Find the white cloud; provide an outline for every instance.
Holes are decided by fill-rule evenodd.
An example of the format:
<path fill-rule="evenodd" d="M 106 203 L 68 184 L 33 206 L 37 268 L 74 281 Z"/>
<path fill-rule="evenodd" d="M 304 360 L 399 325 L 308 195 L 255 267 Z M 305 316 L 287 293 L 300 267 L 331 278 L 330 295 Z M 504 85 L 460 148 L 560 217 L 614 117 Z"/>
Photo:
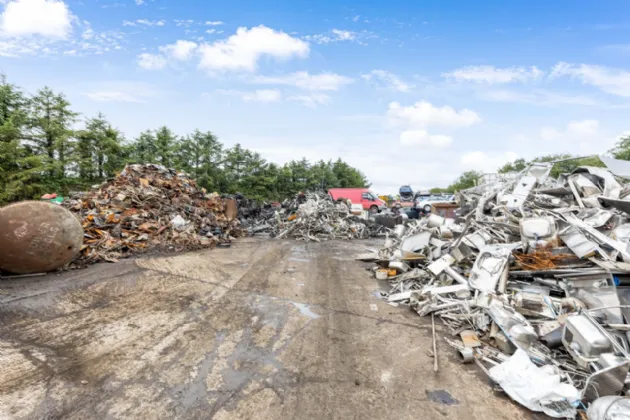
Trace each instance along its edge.
<path fill-rule="evenodd" d="M 348 40 L 348 41 L 356 39 L 356 35 L 354 32 L 345 30 L 334 29 L 331 31 L 336 38 L 340 41 L 344 41 Z"/>
<path fill-rule="evenodd" d="M 165 57 L 161 55 L 147 53 L 143 53 L 138 56 L 138 65 L 142 68 L 149 70 L 157 70 L 161 69 L 165 67 L 167 63 L 167 61 Z"/>
<path fill-rule="evenodd" d="M 358 22 L 360 18 L 360 15 L 355 15 L 352 19 L 353 22 Z"/>
<path fill-rule="evenodd" d="M 369 73 L 361 76 L 364 80 L 377 82 L 379 84 L 383 84 L 389 88 L 401 92 L 407 92 L 415 86 L 402 81 L 402 80 L 392 73 L 382 70 L 373 70 Z"/>
<path fill-rule="evenodd" d="M 510 151 L 499 153 L 488 153 L 481 151 L 474 151 L 463 154 L 460 158 L 460 164 L 464 170 L 476 170 L 485 173 L 495 173 L 502 166 L 506 163 L 511 162 L 519 158 L 518 154 Z"/>
<path fill-rule="evenodd" d="M 212 26 L 217 26 L 222 25 L 225 23 L 221 21 L 207 21 L 206 20 L 205 25 Z"/>
<path fill-rule="evenodd" d="M 5 6 L 4 11 L 0 17 L 0 27 L 4 36 L 17 36 L 40 35 L 46 37 L 58 39 L 67 39 L 72 29 L 71 22 L 73 17 L 68 7 L 63 1 L 57 0 L 10 0 Z"/>
<path fill-rule="evenodd" d="M 179 40 L 172 44 L 159 47 L 159 50 L 163 53 L 168 55 L 178 60 L 185 61 L 189 60 L 193 55 L 198 46 L 195 42 L 183 40 Z"/>
<path fill-rule="evenodd" d="M 266 55 L 279 59 L 288 59 L 292 57 L 307 57 L 310 51 L 308 43 L 282 32 L 261 25 L 253 28 L 240 27 L 235 34 L 226 39 L 209 44 L 203 44 L 198 48 L 201 56 L 200 68 L 219 71 L 240 70 L 252 72 L 256 70 L 258 61 L 261 57 Z"/>
<path fill-rule="evenodd" d="M 291 96 L 286 99 L 292 101 L 298 102 L 305 106 L 309 108 L 315 108 L 319 105 L 325 105 L 329 103 L 331 99 L 328 95 L 315 93 L 308 95 L 301 95 Z"/>
<path fill-rule="evenodd" d="M 139 19 L 135 21 L 138 24 L 148 26 L 163 26 L 166 24 L 165 20 L 155 20 L 153 21 L 145 19 Z"/>
<path fill-rule="evenodd" d="M 307 41 L 311 41 L 317 44 L 325 44 L 338 42 L 345 41 L 356 41 L 359 35 L 355 32 L 346 30 L 334 29 L 330 30 L 332 31 L 322 34 L 308 35 L 304 37 Z"/>
<path fill-rule="evenodd" d="M 257 76 L 252 79 L 253 83 L 263 84 L 292 86 L 307 90 L 316 91 L 338 91 L 342 86 L 353 83 L 353 79 L 333 73 L 324 73 L 312 75 L 305 71 L 301 71 L 286 75 L 280 76 Z"/>
<path fill-rule="evenodd" d="M 184 27 L 188 28 L 189 27 L 195 23 L 195 21 L 191 19 L 184 20 L 180 20 L 176 19 L 174 21 L 177 27 Z"/>
<path fill-rule="evenodd" d="M 439 149 L 447 147 L 451 144 L 453 140 L 451 137 L 443 135 L 429 135 L 426 130 L 409 130 L 401 133 L 400 138 L 400 143 L 405 146 L 419 146 Z"/>
<path fill-rule="evenodd" d="M 92 92 L 86 94 L 89 98 L 96 101 L 109 102 L 128 102 L 139 103 L 144 101 L 130 94 L 124 92 L 116 91 L 98 91 Z"/>
<path fill-rule="evenodd" d="M 567 76 L 579 79 L 582 83 L 594 86 L 609 94 L 625 97 L 630 97 L 630 72 L 622 69 L 612 68 L 597 65 L 577 64 L 572 64 L 564 62 L 560 62 L 554 66 L 551 73 L 551 77 Z"/>
<path fill-rule="evenodd" d="M 138 56 L 138 65 L 142 68 L 149 70 L 159 70 L 164 68 L 168 63 L 168 59 L 170 58 L 181 61 L 188 61 L 193 57 L 193 53 L 197 50 L 198 46 L 195 42 L 182 40 L 179 40 L 172 44 L 161 46 L 158 49 L 162 54 L 143 53 Z"/>
<path fill-rule="evenodd" d="M 602 127 L 598 121 L 593 119 L 579 120 L 571 121 L 564 127 L 559 129 L 552 127 L 543 127 L 540 131 L 540 137 L 546 144 L 551 146 L 558 150 L 578 155 L 583 155 L 600 154 L 612 148 L 619 138 L 618 134 L 613 136 L 613 132 Z"/>
<path fill-rule="evenodd" d="M 277 90 L 264 89 L 260 90 L 257 90 L 252 93 L 245 94 L 242 99 L 247 102 L 253 101 L 254 102 L 279 102 L 281 99 L 281 93 Z"/>
<path fill-rule="evenodd" d="M 136 5 L 140 6 L 141 5 L 145 4 L 146 0 L 135 0 Z"/>
<path fill-rule="evenodd" d="M 575 141 L 594 139 L 598 138 L 599 124 L 598 120 L 584 120 L 580 121 L 570 121 L 564 130 L 560 130 L 550 127 L 543 127 L 541 130 L 541 136 L 543 140 L 550 141 L 577 140 Z"/>
<path fill-rule="evenodd" d="M 251 92 L 247 91 L 234 90 L 228 89 L 219 89 L 214 92 L 222 95 L 229 96 L 237 96 L 245 102 L 262 102 L 266 103 L 279 102 L 282 100 L 282 95 L 280 91 L 271 89 L 264 89 L 256 90 Z M 204 96 L 210 96 L 205 94 Z"/>
<path fill-rule="evenodd" d="M 529 68 L 521 67 L 498 68 L 488 65 L 481 66 L 468 66 L 446 73 L 441 74 L 443 77 L 460 82 L 467 82 L 491 84 L 504 84 L 516 82 L 526 82 L 542 78 L 544 73 L 535 66 Z"/>
<path fill-rule="evenodd" d="M 163 92 L 151 84 L 136 81 L 116 80 L 104 81 L 86 83 L 79 82 L 76 87 L 81 90 L 83 94 L 94 101 L 103 102 L 116 102 L 143 103 L 160 97 Z"/>
<path fill-rule="evenodd" d="M 579 95 L 573 95 L 538 89 L 524 92 L 513 90 L 492 90 L 480 92 L 478 96 L 481 99 L 494 102 L 509 102 L 524 103 L 543 106 L 566 105 L 593 106 L 599 106 L 602 104 L 590 97 Z"/>
<path fill-rule="evenodd" d="M 397 102 L 393 102 L 389 104 L 387 116 L 390 122 L 395 125 L 400 125 L 413 128 L 422 128 L 432 126 L 440 126 L 453 128 L 470 126 L 480 122 L 481 119 L 477 113 L 468 109 L 463 109 L 458 111 L 449 106 L 437 107 L 426 101 L 420 101 L 411 106 L 406 107 Z"/>

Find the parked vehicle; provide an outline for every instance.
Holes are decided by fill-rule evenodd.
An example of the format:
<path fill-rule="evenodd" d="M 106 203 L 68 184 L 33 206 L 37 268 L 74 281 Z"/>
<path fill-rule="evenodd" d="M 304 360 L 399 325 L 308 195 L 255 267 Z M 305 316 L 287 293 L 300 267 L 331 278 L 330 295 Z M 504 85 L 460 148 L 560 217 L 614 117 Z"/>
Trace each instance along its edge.
<path fill-rule="evenodd" d="M 365 210 L 375 213 L 386 209 L 387 207 L 386 203 L 378 197 L 367 188 L 334 188 L 329 190 L 329 194 L 334 200 L 345 199 L 349 199 L 354 204 L 361 204 Z"/>
<path fill-rule="evenodd" d="M 414 194 L 414 193 L 411 187 L 407 185 L 403 186 L 401 186 L 399 190 L 400 200 L 404 202 L 413 202 Z"/>
<path fill-rule="evenodd" d="M 415 209 L 422 215 L 427 215 L 431 213 L 433 204 L 443 203 L 454 204 L 456 203 L 455 199 L 453 195 L 443 194 L 433 194 L 435 195 L 423 196 L 417 196 L 415 200 Z"/>

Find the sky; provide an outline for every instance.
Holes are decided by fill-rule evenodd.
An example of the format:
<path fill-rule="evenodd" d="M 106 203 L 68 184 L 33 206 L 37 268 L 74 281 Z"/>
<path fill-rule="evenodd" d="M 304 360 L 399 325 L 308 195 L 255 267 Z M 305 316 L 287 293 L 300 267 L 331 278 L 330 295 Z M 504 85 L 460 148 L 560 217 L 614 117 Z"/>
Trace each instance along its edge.
<path fill-rule="evenodd" d="M 619 137 L 630 130 L 630 2 L 626 0 L 546 0 L 473 2 L 465 0 L 370 1 L 321 1 L 97 0 L 0 0 L 0 70 L 13 82 L 33 94 L 44 85 L 64 93 L 84 119 L 101 112 L 131 140 L 142 131 L 166 125 L 182 136 L 196 129 L 212 131 L 228 148 L 237 143 L 259 152 L 265 159 L 281 164 L 294 159 L 342 159 L 364 172 L 377 193 L 395 193 L 403 183 L 418 189 L 448 185 L 467 169 L 491 173 L 508 161 L 556 153 L 580 155 L 603 154 L 612 148 Z"/>

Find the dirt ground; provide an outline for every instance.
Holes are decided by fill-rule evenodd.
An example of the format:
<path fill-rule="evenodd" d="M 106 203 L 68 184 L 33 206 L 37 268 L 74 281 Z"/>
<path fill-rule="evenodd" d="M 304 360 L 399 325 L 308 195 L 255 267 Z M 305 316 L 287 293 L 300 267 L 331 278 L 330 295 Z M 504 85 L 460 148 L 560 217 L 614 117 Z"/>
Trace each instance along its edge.
<path fill-rule="evenodd" d="M 241 240 L 230 248 L 96 265 L 90 268 L 57 275 L 0 282 L 0 419 L 447 419 L 531 419 L 537 417 L 491 389 L 486 378 L 475 365 L 460 365 L 443 339 L 438 341 L 440 372 L 433 372 L 430 318 L 421 318 L 405 307 L 391 307 L 377 297 L 379 286 L 363 264 L 352 260 L 369 242 L 306 243 L 287 241 L 263 241 Z"/>

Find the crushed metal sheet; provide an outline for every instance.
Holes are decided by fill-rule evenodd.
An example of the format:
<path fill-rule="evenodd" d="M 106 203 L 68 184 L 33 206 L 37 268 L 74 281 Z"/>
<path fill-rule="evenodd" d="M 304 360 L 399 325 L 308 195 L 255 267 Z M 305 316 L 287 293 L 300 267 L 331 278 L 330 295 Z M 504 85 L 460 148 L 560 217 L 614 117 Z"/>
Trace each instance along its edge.
<path fill-rule="evenodd" d="M 398 228 L 399 235 L 389 235 L 378 253 L 380 267 L 404 262 L 411 270 L 387 279 L 392 288 L 387 295 L 389 303 L 407 305 L 421 316 L 431 315 L 439 320 L 457 341 L 447 340 L 463 362 L 477 362 L 515 400 L 535 411 L 541 411 L 553 417 L 575 417 L 581 402 L 588 405 L 602 395 L 630 393 L 630 382 L 626 385 L 630 362 L 630 304 L 630 184 L 622 185 L 607 169 L 582 167 L 555 180 L 549 178 L 551 165 L 543 164 L 529 167 L 518 174 L 462 191 L 458 195 L 461 218 L 451 220 L 434 217 L 405 222 L 405 229 Z"/>

